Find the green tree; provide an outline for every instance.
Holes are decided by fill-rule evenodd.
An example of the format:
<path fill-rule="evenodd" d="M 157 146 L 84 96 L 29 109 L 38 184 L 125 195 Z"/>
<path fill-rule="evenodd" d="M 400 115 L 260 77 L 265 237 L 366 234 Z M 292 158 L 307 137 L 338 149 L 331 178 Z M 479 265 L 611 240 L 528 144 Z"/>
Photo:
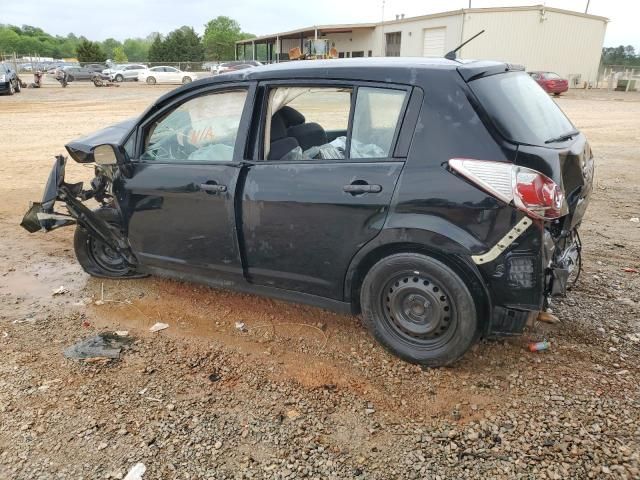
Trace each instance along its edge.
<path fill-rule="evenodd" d="M 165 52 L 164 43 L 160 34 L 157 34 L 154 39 L 150 46 L 148 53 L 148 60 L 151 62 L 164 62 Z"/>
<path fill-rule="evenodd" d="M 102 49 L 106 56 L 108 58 L 112 59 L 114 56 L 114 50 L 119 47 L 122 47 L 122 43 L 114 38 L 108 38 L 101 43 Z"/>
<path fill-rule="evenodd" d="M 253 37 L 254 35 L 242 32 L 239 23 L 235 20 L 226 16 L 218 16 L 206 24 L 203 38 L 203 42 L 206 58 L 212 60 L 218 61 L 235 59 L 235 41 Z"/>
<path fill-rule="evenodd" d="M 128 62 L 128 58 L 124 51 L 123 47 L 118 46 L 113 50 L 113 54 L 112 57 L 114 62 L 117 63 L 124 63 Z"/>
<path fill-rule="evenodd" d="M 199 37 L 192 27 L 183 26 L 169 33 L 163 43 L 163 57 L 161 61 L 165 62 L 194 61 L 202 61 L 204 58 L 204 49 Z"/>
<path fill-rule="evenodd" d="M 79 44 L 76 49 L 76 54 L 78 61 L 83 62 L 102 62 L 106 60 L 106 56 L 98 42 L 92 42 L 88 40 L 84 39 Z"/>
<path fill-rule="evenodd" d="M 124 41 L 123 46 L 124 52 L 130 61 L 136 61 L 140 62 L 147 61 L 149 48 L 153 40 L 149 40 L 138 38 L 131 38 Z"/>
<path fill-rule="evenodd" d="M 19 34 L 12 29 L 4 26 L 0 26 L 0 51 L 5 53 L 12 52 L 16 52 L 18 48 L 21 38 Z"/>
<path fill-rule="evenodd" d="M 636 54 L 635 49 L 632 45 L 625 46 L 621 45 L 617 47 L 604 47 L 602 53 L 602 61 L 603 65 L 621 65 L 636 66 L 640 65 L 640 56 Z"/>

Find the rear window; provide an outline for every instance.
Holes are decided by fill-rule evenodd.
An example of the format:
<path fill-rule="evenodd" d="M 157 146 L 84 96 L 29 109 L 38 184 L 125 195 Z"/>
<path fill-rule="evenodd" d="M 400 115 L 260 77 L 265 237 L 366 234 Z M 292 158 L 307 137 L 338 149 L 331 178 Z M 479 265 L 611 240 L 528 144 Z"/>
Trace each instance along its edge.
<path fill-rule="evenodd" d="M 544 146 L 547 141 L 576 129 L 562 111 L 550 97 L 530 76 L 523 72 L 513 72 L 484 77 L 472 81 L 468 84 L 492 119 L 498 129 L 507 139 L 517 143 Z"/>

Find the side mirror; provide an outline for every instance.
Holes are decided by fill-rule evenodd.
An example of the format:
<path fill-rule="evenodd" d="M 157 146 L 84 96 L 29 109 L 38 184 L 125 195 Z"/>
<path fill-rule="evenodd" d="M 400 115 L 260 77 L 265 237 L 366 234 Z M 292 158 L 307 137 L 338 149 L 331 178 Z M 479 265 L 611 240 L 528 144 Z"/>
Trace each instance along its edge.
<path fill-rule="evenodd" d="M 93 156 L 96 164 L 105 166 L 108 165 L 122 165 L 125 161 L 126 157 L 124 151 L 118 146 L 110 144 L 105 144 L 94 147 L 93 151 Z"/>

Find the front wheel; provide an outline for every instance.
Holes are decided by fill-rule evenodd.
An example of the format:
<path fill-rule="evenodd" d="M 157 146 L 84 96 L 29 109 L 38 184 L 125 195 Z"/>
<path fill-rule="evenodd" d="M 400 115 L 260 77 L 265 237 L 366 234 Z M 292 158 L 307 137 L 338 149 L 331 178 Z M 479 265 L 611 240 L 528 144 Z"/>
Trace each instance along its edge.
<path fill-rule="evenodd" d="M 153 77 L 148 77 L 146 81 L 147 84 L 150 85 L 155 85 L 156 83 L 156 79 Z"/>
<path fill-rule="evenodd" d="M 466 284 L 456 272 L 443 263 L 429 256 L 413 253 L 399 253 L 382 259 L 373 266 L 364 279 L 361 290 L 361 305 L 365 325 L 373 336 L 390 351 L 406 361 L 432 367 L 449 365 L 462 357 L 475 340 L 478 326 L 478 319 L 474 301 Z"/>
<path fill-rule="evenodd" d="M 16 81 L 15 93 L 20 93 L 22 87 L 21 82 L 18 78 Z"/>
<path fill-rule="evenodd" d="M 182 84 L 187 84 L 192 82 L 192 81 L 191 77 L 187 76 L 184 76 L 182 80 Z"/>
<path fill-rule="evenodd" d="M 74 235 L 74 248 L 77 259 L 84 271 L 91 275 L 96 277 L 119 278 L 136 276 L 135 271 L 118 252 L 114 250 L 100 240 L 93 237 L 82 226 L 78 225 Z M 112 208 L 101 208 L 93 212 L 115 229 L 121 229 L 121 221 L 118 212 Z"/>
<path fill-rule="evenodd" d="M 8 94 L 10 95 L 14 95 L 16 92 L 16 88 L 13 82 L 9 81 L 9 90 Z"/>
<path fill-rule="evenodd" d="M 123 82 L 124 78 L 121 74 L 119 74 L 115 76 L 115 81 L 118 82 Z"/>

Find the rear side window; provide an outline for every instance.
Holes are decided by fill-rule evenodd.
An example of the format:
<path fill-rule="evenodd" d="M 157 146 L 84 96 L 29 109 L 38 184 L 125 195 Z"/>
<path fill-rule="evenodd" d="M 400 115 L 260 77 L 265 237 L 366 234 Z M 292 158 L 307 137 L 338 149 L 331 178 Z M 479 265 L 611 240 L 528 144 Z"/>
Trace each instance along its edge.
<path fill-rule="evenodd" d="M 562 111 L 550 97 L 530 76 L 523 72 L 512 72 L 485 77 L 469 82 L 470 87 L 492 119 L 498 129 L 507 139 L 517 143 L 544 146 L 546 141 L 570 132 L 576 129 Z"/>
<path fill-rule="evenodd" d="M 350 158 L 384 158 L 390 156 L 390 150 L 398 121 L 403 106 L 406 93 L 405 91 L 376 88 L 358 88 L 355 111 L 353 121 L 353 129 L 350 150 Z"/>
<path fill-rule="evenodd" d="M 303 160 L 380 159 L 390 157 L 396 130 L 408 94 L 406 90 L 376 87 L 325 87 L 294 86 L 273 88 L 270 92 L 265 124 L 264 157 L 268 160 L 296 161 Z"/>

